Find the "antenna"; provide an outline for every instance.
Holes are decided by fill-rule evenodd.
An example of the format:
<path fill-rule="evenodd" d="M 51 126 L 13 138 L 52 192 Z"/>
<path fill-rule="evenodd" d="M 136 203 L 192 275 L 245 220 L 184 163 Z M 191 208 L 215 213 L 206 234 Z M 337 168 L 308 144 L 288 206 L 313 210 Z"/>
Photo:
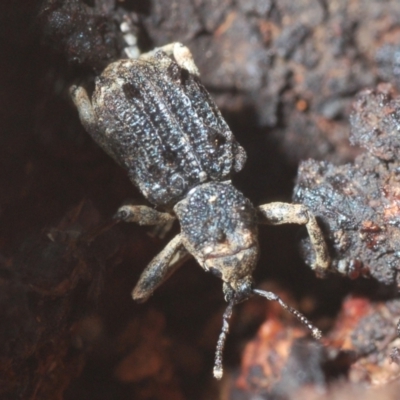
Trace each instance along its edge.
<path fill-rule="evenodd" d="M 318 340 L 322 338 L 322 332 L 311 323 L 305 316 L 295 309 L 286 304 L 279 296 L 272 292 L 255 289 L 253 289 L 253 293 L 261 296 L 266 298 L 271 301 L 277 301 L 281 306 L 283 308 L 289 312 L 293 315 L 303 324 L 310 330 L 313 337 Z"/>
<path fill-rule="evenodd" d="M 234 300 L 231 300 L 228 305 L 223 315 L 223 323 L 220 335 L 219 336 L 216 349 L 215 360 L 213 374 L 216 379 L 221 379 L 223 375 L 223 367 L 222 363 L 223 359 L 223 352 L 228 332 L 229 332 L 229 321 L 232 315 L 234 305 L 236 304 Z M 295 309 L 286 304 L 279 296 L 272 292 L 257 289 L 253 289 L 252 293 L 266 298 L 271 301 L 277 301 L 282 307 L 293 315 L 303 324 L 309 329 L 313 337 L 318 340 L 322 337 L 322 332 L 311 323 L 305 316 Z"/>
<path fill-rule="evenodd" d="M 213 373 L 214 377 L 218 380 L 222 378 L 223 374 L 223 367 L 222 363 L 223 357 L 223 351 L 225 344 L 226 338 L 229 331 L 229 321 L 232 315 L 233 309 L 234 304 L 235 306 L 235 301 L 230 301 L 223 315 L 223 323 L 221 332 L 217 343 Z"/>

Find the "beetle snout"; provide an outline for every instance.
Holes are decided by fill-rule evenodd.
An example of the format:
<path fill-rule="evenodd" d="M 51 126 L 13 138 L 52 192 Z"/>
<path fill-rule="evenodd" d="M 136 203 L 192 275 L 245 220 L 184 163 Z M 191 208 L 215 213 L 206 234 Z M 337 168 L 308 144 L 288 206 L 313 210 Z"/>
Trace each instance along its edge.
<path fill-rule="evenodd" d="M 204 261 L 204 266 L 206 270 L 209 270 L 216 275 L 221 277 L 222 280 L 230 285 L 234 291 L 239 290 L 240 282 L 246 277 L 251 276 L 254 269 L 257 263 L 258 257 L 258 245 L 256 244 L 248 248 L 239 250 L 233 254 L 225 255 L 214 255 L 212 254 L 208 255 Z"/>

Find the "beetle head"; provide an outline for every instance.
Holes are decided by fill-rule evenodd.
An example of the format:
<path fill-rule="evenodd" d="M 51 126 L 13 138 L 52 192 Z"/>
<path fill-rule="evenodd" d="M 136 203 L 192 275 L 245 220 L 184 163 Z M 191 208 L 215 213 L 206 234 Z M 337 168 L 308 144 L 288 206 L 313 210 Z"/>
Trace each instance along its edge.
<path fill-rule="evenodd" d="M 251 286 L 251 276 L 257 262 L 259 254 L 256 215 L 253 205 L 236 189 L 228 182 L 209 182 L 192 189 L 187 197 L 173 207 L 180 222 L 183 244 L 205 270 L 211 272 L 222 279 L 226 287 L 225 297 L 238 297 L 246 298 L 245 294 Z"/>

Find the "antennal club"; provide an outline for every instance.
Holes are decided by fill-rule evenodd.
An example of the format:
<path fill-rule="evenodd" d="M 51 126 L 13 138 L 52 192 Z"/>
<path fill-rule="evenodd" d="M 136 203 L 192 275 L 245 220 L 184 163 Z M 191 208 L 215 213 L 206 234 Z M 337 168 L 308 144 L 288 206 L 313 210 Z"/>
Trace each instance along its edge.
<path fill-rule="evenodd" d="M 223 351 L 225 344 L 227 335 L 229 331 L 229 321 L 231 317 L 233 312 L 233 308 L 235 304 L 234 301 L 230 301 L 223 315 L 223 323 L 222 328 L 217 344 L 215 358 L 215 362 L 213 372 L 214 377 L 217 379 L 221 379 L 223 375 Z"/>
<path fill-rule="evenodd" d="M 282 299 L 273 292 L 265 291 L 257 289 L 253 289 L 253 293 L 260 296 L 264 297 L 271 301 L 277 301 L 284 309 L 288 311 L 293 315 L 303 324 L 310 330 L 313 337 L 318 340 L 322 337 L 322 332 L 311 323 L 305 316 L 295 309 L 286 304 Z"/>

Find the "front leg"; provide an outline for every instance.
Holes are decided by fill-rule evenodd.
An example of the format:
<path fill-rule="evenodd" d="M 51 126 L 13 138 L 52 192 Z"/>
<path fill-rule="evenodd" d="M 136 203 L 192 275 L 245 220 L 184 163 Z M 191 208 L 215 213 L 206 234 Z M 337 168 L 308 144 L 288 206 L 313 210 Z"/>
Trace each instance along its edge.
<path fill-rule="evenodd" d="M 126 205 L 119 208 L 113 219 L 128 222 L 134 222 L 140 225 L 156 225 L 150 236 L 157 236 L 162 240 L 171 229 L 176 218 L 176 217 L 168 213 L 159 212 L 150 207 L 141 205 Z"/>
<path fill-rule="evenodd" d="M 174 221 L 175 217 L 172 214 L 160 212 L 150 207 L 141 205 L 124 205 L 118 209 L 117 213 L 114 215 L 114 219 L 123 221 L 128 222 L 134 222 L 140 225 L 161 225 L 169 223 Z"/>
<path fill-rule="evenodd" d="M 155 290 L 159 286 L 167 279 L 189 258 L 189 254 L 183 245 L 181 234 L 179 234 L 173 238 L 168 244 L 150 263 L 143 272 L 139 280 L 132 293 L 133 299 L 140 302 L 146 301 Z"/>
<path fill-rule="evenodd" d="M 302 205 L 278 202 L 274 202 L 257 207 L 260 223 L 274 225 L 291 223 L 296 224 L 305 225 L 309 234 L 311 243 L 315 252 L 315 259 L 314 263 L 311 267 L 322 274 L 327 270 L 330 264 L 330 259 L 327 246 L 320 228 L 314 215 L 310 212 L 306 206 Z"/>

